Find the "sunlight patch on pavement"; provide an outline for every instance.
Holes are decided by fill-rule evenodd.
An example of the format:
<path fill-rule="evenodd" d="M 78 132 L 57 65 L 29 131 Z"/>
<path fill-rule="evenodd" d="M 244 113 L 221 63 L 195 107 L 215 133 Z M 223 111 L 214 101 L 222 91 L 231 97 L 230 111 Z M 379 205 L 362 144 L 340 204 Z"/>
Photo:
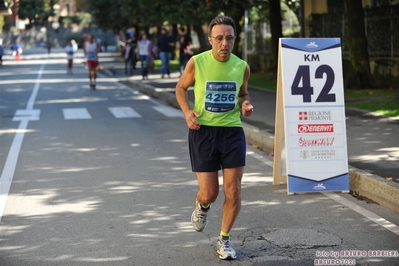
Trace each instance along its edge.
<path fill-rule="evenodd" d="M 281 202 L 271 201 L 263 201 L 257 200 L 259 201 L 250 201 L 252 202 L 246 201 L 242 201 L 242 206 L 251 206 L 255 205 L 266 206 L 271 206 L 283 204 Z"/>
<path fill-rule="evenodd" d="M 85 213 L 96 210 L 99 203 L 100 205 L 100 201 L 88 200 L 84 200 L 73 202 L 67 201 L 67 200 L 60 202 L 54 199 L 60 196 L 59 190 L 55 190 L 47 189 L 45 191 L 46 195 L 18 195 L 8 196 L 14 198 L 14 202 L 20 202 L 20 204 L 15 204 L 8 209 L 7 215 L 13 215 L 23 217 L 49 216 L 64 213 Z"/>
<path fill-rule="evenodd" d="M 1 135 L 10 134 L 16 134 L 18 131 L 18 129 L 3 129 L 5 130 L 0 130 L 0 137 Z M 28 129 L 27 129 L 23 132 L 25 133 L 29 133 L 36 132 L 36 130 Z"/>
<path fill-rule="evenodd" d="M 115 257 L 111 258 L 107 257 L 108 258 L 89 257 L 83 258 L 76 258 L 72 259 L 75 261 L 88 262 L 111 262 L 120 261 L 124 261 L 130 258 L 131 257 L 125 256 L 118 256 L 120 257 Z"/>
<path fill-rule="evenodd" d="M 378 162 L 383 160 L 386 161 L 398 161 L 399 159 L 399 151 L 395 152 L 388 152 L 381 154 L 377 155 L 375 154 L 371 155 L 367 155 L 351 156 L 352 160 L 364 161 L 371 162 Z"/>
<path fill-rule="evenodd" d="M 17 234 L 22 233 L 31 226 L 29 225 L 22 226 L 4 225 L 0 225 L 0 230 L 2 231 L 2 235 L 5 236 L 10 236 L 14 234 Z M 18 249 L 22 247 L 20 246 L 5 246 L 1 247 L 0 245 L 0 250 L 7 250 Z"/>

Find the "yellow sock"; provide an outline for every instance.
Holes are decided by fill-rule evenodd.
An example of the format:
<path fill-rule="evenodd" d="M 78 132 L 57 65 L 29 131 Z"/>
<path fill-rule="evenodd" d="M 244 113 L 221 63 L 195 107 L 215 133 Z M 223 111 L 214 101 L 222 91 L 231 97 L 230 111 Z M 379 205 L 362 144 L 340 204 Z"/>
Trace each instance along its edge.
<path fill-rule="evenodd" d="M 225 232 L 221 231 L 220 234 L 222 237 L 229 237 L 230 235 L 230 233 Z"/>
<path fill-rule="evenodd" d="M 201 204 L 202 208 L 207 209 L 209 208 L 210 204 L 205 205 Z"/>
<path fill-rule="evenodd" d="M 211 204 L 204 205 L 200 203 L 201 207 L 204 209 L 208 209 L 210 205 Z M 199 203 L 197 199 L 196 202 L 197 205 Z"/>

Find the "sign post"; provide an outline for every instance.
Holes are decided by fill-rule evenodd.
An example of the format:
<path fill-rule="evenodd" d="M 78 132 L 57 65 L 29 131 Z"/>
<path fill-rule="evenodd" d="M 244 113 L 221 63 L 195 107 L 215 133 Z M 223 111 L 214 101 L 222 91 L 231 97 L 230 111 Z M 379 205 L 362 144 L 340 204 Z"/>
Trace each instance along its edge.
<path fill-rule="evenodd" d="M 349 186 L 344 96 L 342 71 L 341 43 L 339 38 L 280 38 L 279 51 L 276 114 L 276 129 L 275 136 L 273 184 L 277 185 L 286 182 L 288 194 L 312 192 L 339 191 L 348 192 Z M 281 161 L 285 159 L 286 175 L 281 172 Z"/>

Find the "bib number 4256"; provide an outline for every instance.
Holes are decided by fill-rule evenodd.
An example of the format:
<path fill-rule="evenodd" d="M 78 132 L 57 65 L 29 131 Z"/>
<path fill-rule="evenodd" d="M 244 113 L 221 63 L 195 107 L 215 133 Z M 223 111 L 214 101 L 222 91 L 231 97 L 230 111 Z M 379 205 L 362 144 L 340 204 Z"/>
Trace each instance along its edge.
<path fill-rule="evenodd" d="M 312 102 L 311 96 L 314 94 L 314 90 L 311 84 L 310 70 L 308 65 L 300 65 L 295 76 L 293 83 L 291 87 L 291 95 L 302 95 L 303 99 L 303 102 Z M 330 94 L 330 91 L 333 86 L 335 79 L 335 75 L 333 70 L 330 66 L 326 65 L 320 65 L 315 72 L 315 79 L 322 79 L 326 73 L 326 77 L 324 85 L 321 91 L 316 100 L 316 102 L 336 102 L 336 95 L 333 93 Z M 300 85 L 302 80 L 302 87 Z"/>

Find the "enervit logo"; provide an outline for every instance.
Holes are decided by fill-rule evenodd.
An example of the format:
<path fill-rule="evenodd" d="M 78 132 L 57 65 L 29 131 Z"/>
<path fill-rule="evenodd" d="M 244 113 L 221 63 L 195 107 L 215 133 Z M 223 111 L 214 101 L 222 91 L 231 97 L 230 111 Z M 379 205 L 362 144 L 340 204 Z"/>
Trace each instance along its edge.
<path fill-rule="evenodd" d="M 334 132 L 334 128 L 333 124 L 298 124 L 298 133 L 330 133 Z"/>
<path fill-rule="evenodd" d="M 311 121 L 325 121 L 332 120 L 332 116 L 331 111 L 301 111 L 297 113 L 299 117 L 298 117 L 300 121 L 306 121 L 310 120 Z"/>
<path fill-rule="evenodd" d="M 335 139 L 334 137 L 326 138 L 308 139 L 301 137 L 298 142 L 299 147 L 303 147 L 322 146 L 332 146 Z"/>

